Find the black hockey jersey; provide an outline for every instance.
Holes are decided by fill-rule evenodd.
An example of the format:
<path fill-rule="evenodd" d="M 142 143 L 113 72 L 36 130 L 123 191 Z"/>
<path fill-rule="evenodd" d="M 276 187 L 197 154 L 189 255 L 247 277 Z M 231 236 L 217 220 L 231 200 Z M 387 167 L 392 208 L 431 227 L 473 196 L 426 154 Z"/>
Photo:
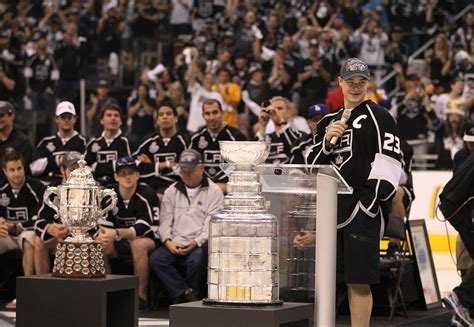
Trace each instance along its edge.
<path fill-rule="evenodd" d="M 178 162 L 181 152 L 188 148 L 189 142 L 188 137 L 180 133 L 175 134 L 171 139 L 163 139 L 158 132 L 144 142 L 133 155 L 136 159 L 140 154 L 144 154 L 148 156 L 153 163 L 139 163 L 140 177 L 141 181 L 151 186 L 156 191 L 160 190 L 167 187 L 173 183 L 179 180 L 179 176 L 174 173 L 173 166 Z M 158 164 L 165 162 L 170 162 L 170 168 L 159 171 Z"/>
<path fill-rule="evenodd" d="M 202 156 L 206 174 L 214 183 L 226 183 L 228 179 L 224 171 L 220 168 L 220 164 L 225 162 L 221 155 L 220 150 L 219 141 L 245 141 L 246 139 L 244 135 L 237 128 L 227 125 L 214 137 L 211 135 L 206 126 L 191 137 L 191 141 L 190 148 L 194 149 L 200 152 Z"/>
<path fill-rule="evenodd" d="M 65 140 L 61 139 L 58 134 L 52 135 L 44 138 L 38 143 L 30 168 L 33 176 L 49 176 L 60 175 L 60 172 L 57 160 L 58 156 L 61 156 L 71 151 L 76 151 L 84 154 L 86 146 L 86 139 L 76 131 L 73 137 Z"/>
<path fill-rule="evenodd" d="M 115 164 L 118 158 L 131 155 L 128 139 L 121 133 L 114 138 L 112 142 L 109 145 L 103 134 L 97 138 L 93 138 L 87 145 L 85 156 L 85 161 L 91 166 L 95 179 L 99 181 L 103 185 L 108 184 L 115 181 L 113 177 Z"/>
<path fill-rule="evenodd" d="M 294 142 L 293 141 L 293 145 L 291 149 L 291 153 L 290 164 L 304 164 L 305 162 L 305 154 L 313 144 L 313 136 L 310 134 L 305 134 L 304 136 L 298 139 Z"/>
<path fill-rule="evenodd" d="M 42 201 L 41 205 L 38 211 L 38 215 L 37 219 L 35 223 L 35 234 L 43 240 L 46 241 L 53 238 L 52 236 L 46 233 L 47 225 L 54 223 L 61 223 L 61 222 L 56 212 L 43 201 Z M 59 197 L 53 194 L 49 197 L 53 204 L 59 207 Z M 57 186 L 61 184 L 61 181 L 57 181 L 53 183 L 52 182 L 51 186 Z"/>
<path fill-rule="evenodd" d="M 0 217 L 5 219 L 8 223 L 20 223 L 23 229 L 33 230 L 39 209 L 42 204 L 44 192 L 46 187 L 39 181 L 30 177 L 26 177 L 25 183 L 16 196 L 15 196 L 9 183 L 5 182 L 0 188 Z"/>
<path fill-rule="evenodd" d="M 118 184 L 111 185 L 117 194 L 118 201 L 116 207 L 108 212 L 106 220 L 100 219 L 97 224 L 111 228 L 126 228 L 133 227 L 137 237 L 148 237 L 154 239 L 158 234 L 159 208 L 158 199 L 155 192 L 148 186 L 140 182 L 137 186 L 136 192 L 126 204 L 120 194 Z M 103 201 L 104 208 L 110 203 L 110 199 L 108 198 Z"/>
<path fill-rule="evenodd" d="M 55 82 L 59 79 L 59 73 L 54 59 L 52 55 L 41 56 L 37 54 L 34 54 L 27 60 L 27 64 L 25 70 L 25 77 L 27 81 L 29 87 L 35 92 L 42 92 L 48 88 L 54 90 L 55 86 Z"/>
<path fill-rule="evenodd" d="M 290 162 L 292 147 L 294 143 L 304 135 L 302 132 L 294 129 L 288 124 L 280 133 L 273 132 L 265 136 L 265 141 L 270 143 L 270 149 L 269 154 L 266 160 L 266 163 L 277 164 L 286 164 Z"/>
<path fill-rule="evenodd" d="M 325 134 L 328 127 L 333 121 L 340 120 L 344 109 L 334 113 L 326 115 L 318 124 L 313 146 L 307 154 L 306 160 L 307 164 L 332 164 L 345 180 L 353 189 L 353 195 L 346 194 L 338 196 L 338 228 L 342 227 L 350 223 L 360 209 L 369 216 L 374 217 L 380 214 L 380 203 L 390 201 L 398 186 L 402 172 L 401 165 L 401 159 L 400 140 L 397 134 L 395 121 L 390 115 L 387 110 L 367 99 L 351 111 L 351 115 L 347 123 L 348 127 L 341 138 L 337 142 L 332 152 L 328 150 L 325 140 Z"/>

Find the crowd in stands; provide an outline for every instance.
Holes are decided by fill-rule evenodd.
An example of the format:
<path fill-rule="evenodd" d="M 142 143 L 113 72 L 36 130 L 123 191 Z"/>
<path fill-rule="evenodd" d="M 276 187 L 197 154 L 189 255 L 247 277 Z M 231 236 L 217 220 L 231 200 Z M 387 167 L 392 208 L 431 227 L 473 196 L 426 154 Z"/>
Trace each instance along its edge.
<path fill-rule="evenodd" d="M 222 140 L 271 140 L 269 163 L 304 163 L 302 143 L 309 144 L 319 117 L 343 107 L 342 93 L 336 82 L 341 63 L 349 57 L 358 57 L 368 64 L 372 74 L 368 98 L 386 108 L 397 121 L 400 137 L 414 148 L 415 155 L 437 153 L 436 169 L 452 169 L 454 154 L 465 147 L 464 131 L 474 120 L 474 10 L 470 9 L 457 21 L 454 16 L 468 5 L 470 1 L 404 0 L 316 0 L 312 1 L 169 0 L 12 1 L 2 0 L 0 6 L 0 156 L 4 158 L 12 147 L 18 156 L 3 162 L 5 190 L 15 189 L 13 170 L 24 170 L 24 175 L 50 183 L 61 181 L 69 164 L 66 159 L 71 152 L 83 153 L 97 180 L 103 185 L 118 183 L 115 187 L 123 202 L 102 226 L 97 237 L 109 245 L 115 240 L 134 240 L 138 235 L 163 242 L 151 259 L 153 271 L 170 287 L 169 292 L 178 300 L 195 298 L 184 281 L 170 282 L 169 266 L 162 265 L 181 263 L 191 274 L 199 263 L 194 256 L 182 262 L 177 256 L 188 256 L 200 249 L 208 236 L 200 233 L 207 218 L 223 204 L 212 203 L 205 209 L 193 207 L 208 202 L 188 201 L 192 209 L 203 214 L 177 238 L 170 233 L 173 215 L 180 217 L 177 195 L 200 199 L 200 188 L 215 194 L 217 188 L 225 191 L 226 178 L 218 142 Z M 140 281 L 140 299 L 147 304 L 148 254 L 155 250 L 155 242 L 130 242 L 127 248 L 107 247 L 107 258 L 130 252 Z M 51 221 L 51 232 L 44 225 L 8 227 L 8 233 L 36 230 L 37 237 L 44 240 L 45 232 L 58 239 L 64 237 L 64 230 Z M 86 80 L 85 135 L 79 134 L 80 79 Z M 409 62 L 409 56 L 432 37 L 435 44 L 423 53 L 423 67 Z M 152 209 L 131 221 L 116 219 L 130 216 L 131 199 L 134 194 L 138 211 L 141 201 Z M 193 164 L 187 171 L 178 165 L 181 155 L 191 148 Z M 49 270 L 45 258 L 28 266 L 27 274 Z M 161 199 L 167 229 L 154 229 Z M 123 80 L 125 68 L 131 61 L 133 80 L 127 87 Z M 156 53 L 159 61 L 143 62 L 144 53 Z M 396 79 L 380 84 L 390 71 L 396 71 Z M 35 221 L 39 212 L 29 212 L 22 220 Z M 106 73 L 98 80 L 98 67 L 105 62 Z M 33 236 L 32 245 L 45 252 L 43 243 L 36 244 Z M 212 198 L 223 202 L 221 193 Z M 4 230 L 4 221 L 0 221 L 0 232 Z"/>

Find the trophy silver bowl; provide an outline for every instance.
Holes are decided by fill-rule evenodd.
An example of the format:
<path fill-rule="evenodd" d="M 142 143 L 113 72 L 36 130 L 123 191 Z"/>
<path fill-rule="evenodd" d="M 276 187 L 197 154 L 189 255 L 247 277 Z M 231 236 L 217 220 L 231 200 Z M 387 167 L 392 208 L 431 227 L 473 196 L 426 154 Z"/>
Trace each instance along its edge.
<path fill-rule="evenodd" d="M 113 209 L 117 202 L 117 195 L 113 189 L 103 189 L 94 179 L 82 156 L 79 162 L 79 168 L 75 169 L 67 181 L 56 187 L 47 187 L 44 196 L 44 203 L 52 208 L 61 221 L 69 230 L 71 236 L 58 243 L 56 251 L 56 257 L 54 261 L 53 276 L 85 278 L 105 276 L 105 269 L 101 244 L 93 240 L 88 231 L 96 227 L 98 220 L 104 218 L 108 211 Z M 111 200 L 105 209 L 101 209 L 101 201 L 109 196 Z M 51 200 L 51 195 L 55 195 L 59 201 L 59 207 Z"/>
<path fill-rule="evenodd" d="M 265 200 L 261 194 L 261 186 L 258 173 L 253 170 L 255 166 L 265 161 L 268 154 L 269 145 L 264 142 L 238 141 L 220 141 L 221 153 L 225 160 L 237 168 L 230 173 L 223 211 L 213 216 L 210 222 L 208 274 L 208 298 L 202 301 L 207 304 L 258 305 L 271 305 L 283 303 L 279 299 L 278 240 L 278 229 L 276 217 L 268 213 L 265 207 Z"/>

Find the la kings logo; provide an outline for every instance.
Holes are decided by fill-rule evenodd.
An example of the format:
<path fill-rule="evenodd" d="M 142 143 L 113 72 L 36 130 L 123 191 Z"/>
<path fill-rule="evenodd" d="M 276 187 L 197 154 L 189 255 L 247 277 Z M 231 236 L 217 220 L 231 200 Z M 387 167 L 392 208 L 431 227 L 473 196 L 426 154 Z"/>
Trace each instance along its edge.
<path fill-rule="evenodd" d="M 150 146 L 149 147 L 149 152 L 152 153 L 156 153 L 159 149 L 159 147 L 156 142 L 152 142 Z"/>
<path fill-rule="evenodd" d="M 46 147 L 50 152 L 52 152 L 56 149 L 55 145 L 51 142 L 47 142 L 49 143 L 46 145 Z"/>
<path fill-rule="evenodd" d="M 330 160 L 339 171 L 347 161 L 348 162 L 352 157 L 353 129 L 348 129 L 344 131 L 344 132 L 341 138 L 337 142 L 333 151 L 334 157 Z"/>
<path fill-rule="evenodd" d="M 6 193 L 2 193 L 0 197 L 0 205 L 6 207 L 10 204 L 10 199 Z"/>

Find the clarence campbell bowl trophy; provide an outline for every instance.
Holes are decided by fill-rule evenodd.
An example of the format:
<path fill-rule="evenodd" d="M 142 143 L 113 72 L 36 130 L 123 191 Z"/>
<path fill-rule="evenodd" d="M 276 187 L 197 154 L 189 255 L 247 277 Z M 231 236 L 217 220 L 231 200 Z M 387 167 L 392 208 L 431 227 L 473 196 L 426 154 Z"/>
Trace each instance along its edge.
<path fill-rule="evenodd" d="M 69 230 L 71 236 L 58 243 L 56 253 L 52 275 L 58 277 L 79 278 L 105 277 L 105 269 L 101 244 L 92 239 L 88 231 L 96 226 L 97 220 L 105 217 L 106 213 L 117 205 L 117 197 L 115 191 L 111 189 L 103 189 L 94 179 L 90 170 L 86 166 L 83 156 L 79 162 L 79 168 L 75 169 L 67 181 L 57 187 L 48 187 L 44 195 L 44 202 L 56 211 L 61 221 Z M 108 196 L 112 197 L 110 203 L 105 209 L 101 209 L 101 201 Z M 54 193 L 59 200 L 59 206 L 55 205 L 50 198 Z"/>
<path fill-rule="evenodd" d="M 210 222 L 208 275 L 208 298 L 203 302 L 209 304 L 258 305 L 270 305 L 283 303 L 279 300 L 278 239 L 277 217 L 268 213 L 265 207 L 265 199 L 261 194 L 262 186 L 259 180 L 259 174 L 253 170 L 255 166 L 265 161 L 268 155 L 268 145 L 264 142 L 240 141 L 219 141 L 221 153 L 226 161 L 235 167 L 229 176 L 223 211 L 213 216 Z"/>

